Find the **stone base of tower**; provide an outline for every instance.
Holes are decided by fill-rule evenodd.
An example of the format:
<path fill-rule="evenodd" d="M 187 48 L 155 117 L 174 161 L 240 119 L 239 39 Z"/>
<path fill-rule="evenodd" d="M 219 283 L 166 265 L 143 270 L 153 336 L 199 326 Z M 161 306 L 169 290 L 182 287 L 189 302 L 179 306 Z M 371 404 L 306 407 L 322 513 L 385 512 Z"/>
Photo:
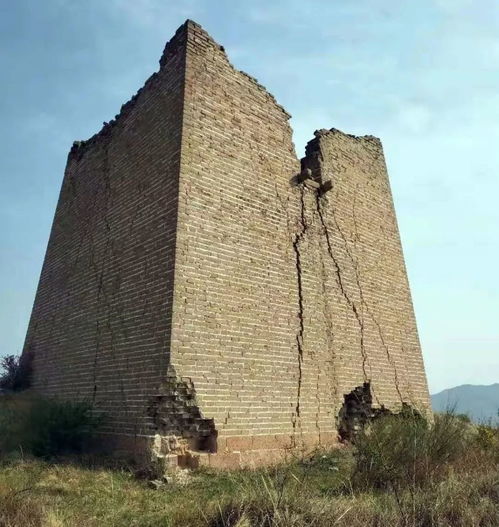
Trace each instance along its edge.
<path fill-rule="evenodd" d="M 295 460 L 307 455 L 320 448 L 326 449 L 338 446 L 338 433 L 319 434 L 314 433 L 299 435 L 274 435 L 236 436 L 217 439 L 217 453 L 198 453 L 199 466 L 207 466 L 218 469 L 251 468 Z"/>
<path fill-rule="evenodd" d="M 164 449 L 158 446 L 165 443 L 159 436 L 140 436 L 105 434 L 100 434 L 92 441 L 92 450 L 99 452 L 118 459 L 128 459 L 139 466 L 153 463 L 157 463 L 163 466 L 165 471 L 189 468 L 207 467 L 224 470 L 261 467 L 299 459 L 318 449 L 328 449 L 339 445 L 338 434 L 334 433 L 316 434 L 233 436 L 218 438 L 215 451 L 211 452 L 192 450 L 184 448 L 177 451 Z"/>

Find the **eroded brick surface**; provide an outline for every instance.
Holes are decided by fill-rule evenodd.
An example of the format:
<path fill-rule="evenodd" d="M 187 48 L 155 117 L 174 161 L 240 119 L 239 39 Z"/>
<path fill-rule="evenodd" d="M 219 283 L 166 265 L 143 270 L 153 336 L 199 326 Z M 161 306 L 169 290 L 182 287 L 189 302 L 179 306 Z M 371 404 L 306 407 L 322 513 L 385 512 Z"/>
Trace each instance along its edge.
<path fill-rule="evenodd" d="M 335 443 L 337 437 L 337 420 L 345 395 L 368 382 L 373 406 L 399 410 L 403 403 L 418 407 L 428 407 L 428 392 L 389 184 L 380 141 L 372 137 L 353 137 L 333 129 L 317 131 L 301 162 L 296 158 L 287 113 L 256 80 L 232 67 L 223 50 L 197 24 L 187 21 L 167 46 L 158 70 L 118 117 L 91 140 L 75 145 L 71 151 L 24 349 L 34 352 L 34 388 L 49 395 L 91 399 L 109 415 L 106 431 L 114 435 L 149 437 L 158 455 L 217 466 L 282 459 L 288 449 Z"/>

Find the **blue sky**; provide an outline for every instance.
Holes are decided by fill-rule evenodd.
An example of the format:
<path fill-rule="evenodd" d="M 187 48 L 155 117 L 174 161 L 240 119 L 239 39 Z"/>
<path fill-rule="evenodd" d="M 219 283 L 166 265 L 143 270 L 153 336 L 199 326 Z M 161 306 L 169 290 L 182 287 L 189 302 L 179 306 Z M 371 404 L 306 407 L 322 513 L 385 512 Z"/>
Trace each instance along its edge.
<path fill-rule="evenodd" d="M 335 127 L 349 133 L 378 135 L 383 142 L 392 185 L 431 392 L 464 383 L 488 384 L 499 381 L 499 233 L 499 2 L 495 0 L 248 0 L 239 2 L 224 0 L 0 0 L 0 116 L 0 355 L 21 352 L 68 151 L 73 140 L 86 139 L 112 118 L 157 67 L 163 46 L 186 17 L 198 21 L 224 47 L 235 66 L 258 78 L 291 114 L 298 156 L 315 129 Z"/>

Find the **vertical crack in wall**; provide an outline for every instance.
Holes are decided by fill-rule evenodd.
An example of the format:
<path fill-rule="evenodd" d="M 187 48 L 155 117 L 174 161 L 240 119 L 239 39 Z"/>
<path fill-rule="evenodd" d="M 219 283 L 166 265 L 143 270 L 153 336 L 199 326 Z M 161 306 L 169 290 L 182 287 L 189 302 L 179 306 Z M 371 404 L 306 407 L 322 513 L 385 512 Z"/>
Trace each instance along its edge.
<path fill-rule="evenodd" d="M 323 214 L 321 204 L 321 198 L 317 193 L 316 198 L 316 205 L 318 214 L 325 237 L 328 253 L 335 266 L 336 278 L 338 284 L 341 292 L 347 303 L 352 310 L 360 330 L 360 347 L 362 358 L 362 367 L 364 382 L 369 382 L 369 378 L 366 371 L 367 361 L 367 355 L 365 347 L 364 322 L 363 318 L 359 313 L 354 301 L 349 296 L 347 293 L 343 283 L 340 266 L 335 256 L 333 251 L 329 233 Z"/>
<path fill-rule="evenodd" d="M 411 383 L 406 382 L 405 387 L 406 393 L 408 397 L 411 404 L 416 400 L 416 398 L 413 391 Z M 401 340 L 401 355 L 402 357 L 406 357 L 407 355 L 404 344 L 404 340 Z M 404 361 L 403 363 L 406 375 L 406 379 L 410 377 L 410 374 L 408 366 L 407 361 Z"/>
<path fill-rule="evenodd" d="M 402 404 L 404 400 L 400 390 L 398 374 L 397 370 L 396 365 L 387 345 L 382 332 L 381 326 L 377 320 L 371 312 L 368 309 L 367 311 L 370 317 L 376 326 L 378 331 L 379 336 L 383 347 L 386 353 L 388 361 L 392 367 L 394 375 L 395 388 Z"/>
<path fill-rule="evenodd" d="M 96 260 L 95 249 L 96 244 L 92 229 L 90 229 L 87 234 L 88 247 L 89 251 L 89 266 L 93 271 L 95 282 L 97 289 L 96 310 L 100 310 L 101 297 L 103 293 L 103 281 L 104 263 L 105 259 L 103 256 L 101 265 L 99 266 Z M 98 390 L 97 376 L 99 357 L 101 349 L 101 328 L 100 319 L 101 315 L 98 311 L 95 323 L 95 349 L 92 368 L 93 383 L 92 394 L 92 401 L 95 402 Z"/>
<path fill-rule="evenodd" d="M 96 397 L 98 388 L 97 381 L 97 372 L 98 360 L 100 345 L 100 321 L 96 319 L 96 341 L 94 357 L 93 368 L 93 380 L 92 401 L 94 405 Z"/>
<path fill-rule="evenodd" d="M 319 440 L 319 444 L 321 444 L 321 430 L 319 422 L 321 411 L 320 388 L 320 371 L 321 371 L 320 367 L 317 368 L 316 391 L 316 398 L 317 406 L 316 419 L 316 423 L 315 423 L 318 435 Z"/>
<path fill-rule="evenodd" d="M 96 261 L 94 252 L 95 242 L 90 231 L 90 264 L 94 271 L 97 285 L 97 306 L 103 305 L 104 312 L 101 319 L 106 320 L 105 324 L 109 332 L 110 340 L 110 344 L 109 348 L 114 361 L 118 361 L 118 356 L 116 352 L 117 342 L 117 338 L 113 324 L 113 318 L 112 314 L 117 315 L 123 329 L 124 323 L 121 313 L 114 309 L 112 299 L 109 298 L 109 289 L 105 284 L 106 264 L 109 260 L 108 255 L 112 242 L 111 226 L 109 222 L 108 213 L 110 209 L 109 203 L 112 197 L 109 160 L 109 145 L 107 142 L 104 147 L 102 177 L 104 185 L 103 192 L 103 213 L 102 217 L 105 228 L 105 241 L 102 252 L 102 259 L 100 267 Z M 96 346 L 93 367 L 93 399 L 95 400 L 98 389 L 97 376 L 99 356 L 101 349 L 102 328 L 98 319 L 96 326 Z M 117 366 L 115 370 L 118 378 L 119 389 L 121 394 L 123 409 L 127 415 L 129 412 L 129 406 L 121 367 Z"/>
<path fill-rule="evenodd" d="M 352 254 L 348 245 L 348 242 L 344 233 L 340 226 L 333 208 L 331 208 L 331 213 L 335 227 L 342 239 L 345 251 L 352 265 L 353 270 L 362 308 L 362 318 L 361 320 L 362 324 L 361 349 L 363 345 L 364 354 L 363 352 L 364 366 L 367 361 L 367 353 L 365 349 L 365 338 L 364 312 L 368 314 L 372 319 L 372 316 L 369 310 L 367 302 L 365 300 L 358 270 L 358 263 Z M 371 385 L 371 391 L 373 396 L 379 404 L 380 404 L 374 389 Z M 359 317 L 360 316 L 352 300 L 352 308 Z M 327 230 L 327 226 L 323 223 L 325 230 L 327 239 L 329 239 L 329 235 Z M 357 236 L 356 224 L 356 220 L 354 219 L 354 226 Z M 318 197 L 318 206 L 320 210 L 320 197 Z M 321 221 L 323 218 L 321 215 Z"/>
<path fill-rule="evenodd" d="M 400 390 L 398 373 L 396 365 L 384 338 L 380 323 L 378 321 L 370 309 L 367 303 L 364 299 L 363 291 L 360 284 L 360 279 L 357 262 L 353 263 L 353 256 L 347 251 L 355 269 L 356 279 L 363 304 L 364 304 L 366 312 L 376 326 L 378 331 L 379 337 L 386 354 L 387 359 L 393 370 L 394 376 L 395 388 L 402 404 L 404 403 L 403 397 Z M 355 205 L 356 207 L 357 191 L 354 195 L 352 207 L 352 215 L 354 226 L 355 241 L 359 241 L 360 237 L 358 231 L 356 212 Z M 344 241 L 345 245 L 347 244 L 345 237 L 338 224 L 335 217 L 334 219 L 339 231 Z M 375 162 L 380 156 L 379 153 L 372 162 L 369 168 L 373 166 Z M 385 238 L 382 252 L 384 252 L 386 245 L 386 240 Z"/>
<path fill-rule="evenodd" d="M 336 355 L 334 347 L 334 333 L 333 320 L 327 288 L 327 273 L 325 259 L 323 255 L 321 240 L 319 240 L 320 251 L 319 254 L 321 266 L 321 280 L 323 300 L 323 315 L 326 328 L 326 339 L 328 351 L 331 356 L 331 361 L 333 365 L 329 374 L 332 381 L 331 385 L 332 389 L 332 399 L 335 405 L 338 400 L 338 377 L 336 367 L 337 363 L 336 359 Z M 319 393 L 317 393 L 318 404 L 320 402 Z"/>
<path fill-rule="evenodd" d="M 346 252 L 352 264 L 354 270 L 356 282 L 361 302 L 363 309 L 371 319 L 377 328 L 381 343 L 385 351 L 389 363 L 393 370 L 395 387 L 400 400 L 403 404 L 403 398 L 400 390 L 398 374 L 395 363 L 384 338 L 380 324 L 371 311 L 367 302 L 366 301 L 361 284 L 358 266 L 358 262 L 354 257 L 349 248 L 347 239 L 341 228 L 334 212 L 332 209 L 332 215 L 335 226 L 343 241 Z M 352 210 L 355 234 L 356 239 L 359 239 L 355 212 L 355 208 L 353 206 Z M 371 385 L 371 391 L 376 400 L 377 400 L 373 387 Z"/>
<path fill-rule="evenodd" d="M 356 278 L 361 296 L 362 302 L 364 303 L 367 314 L 368 314 L 377 328 L 381 343 L 386 353 L 387 359 L 393 370 L 394 376 L 395 388 L 402 404 L 404 404 L 403 396 L 401 394 L 397 367 L 384 338 L 381 326 L 376 318 L 369 308 L 368 304 L 365 302 L 363 293 L 360 282 L 357 265 L 354 265 L 356 274 Z M 359 237 L 357 225 L 357 220 L 355 211 L 356 199 L 357 194 L 355 193 L 352 208 L 352 215 L 354 223 L 354 227 L 356 240 L 359 240 Z M 374 165 L 382 155 L 382 151 L 378 151 L 373 157 L 372 161 L 366 171 L 369 174 Z M 345 241 L 345 245 L 347 244 L 343 233 L 338 225 L 339 231 Z M 384 239 L 385 245 L 382 252 L 383 252 L 386 245 L 386 239 Z M 353 263 L 353 258 L 351 254 L 349 255 Z M 337 224 L 336 217 L 334 222 Z"/>
<path fill-rule="evenodd" d="M 295 261 L 297 276 L 299 329 L 296 338 L 298 354 L 298 370 L 297 397 L 293 419 L 293 429 L 295 429 L 297 421 L 300 417 L 301 390 L 302 386 L 303 350 L 304 324 L 304 306 L 303 295 L 302 272 L 302 264 L 300 250 L 300 245 L 304 237 L 307 230 L 307 226 L 305 214 L 305 202 L 304 189 L 300 186 L 300 232 L 297 233 L 293 242 L 293 248 L 295 256 Z"/>

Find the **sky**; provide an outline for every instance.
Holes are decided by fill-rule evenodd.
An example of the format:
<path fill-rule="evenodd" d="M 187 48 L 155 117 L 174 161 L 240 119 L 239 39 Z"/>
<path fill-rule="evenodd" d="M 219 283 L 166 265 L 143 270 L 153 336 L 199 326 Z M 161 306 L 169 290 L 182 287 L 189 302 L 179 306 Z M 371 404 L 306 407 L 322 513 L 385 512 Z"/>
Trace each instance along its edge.
<path fill-rule="evenodd" d="M 393 192 L 431 393 L 460 384 L 490 384 L 499 381 L 499 86 L 499 1 L 491 0 L 271 0 L 0 0 L 0 355 L 21 353 L 69 148 L 74 140 L 86 139 L 99 130 L 142 85 L 157 67 L 164 45 L 187 17 L 199 23 L 225 48 L 232 63 L 258 79 L 292 115 L 295 147 L 300 158 L 315 129 L 336 127 L 350 134 L 379 136 L 383 143 Z"/>

